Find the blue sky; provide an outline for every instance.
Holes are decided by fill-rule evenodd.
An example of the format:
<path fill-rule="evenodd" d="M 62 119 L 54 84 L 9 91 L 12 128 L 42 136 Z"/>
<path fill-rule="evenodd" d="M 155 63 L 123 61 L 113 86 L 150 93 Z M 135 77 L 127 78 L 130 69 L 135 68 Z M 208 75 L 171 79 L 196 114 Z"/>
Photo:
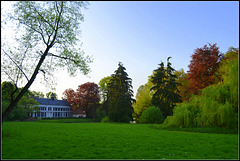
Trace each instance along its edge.
<path fill-rule="evenodd" d="M 64 90 L 68 88 L 77 89 L 78 85 L 88 82 L 93 82 L 97 83 L 104 77 L 109 76 L 114 73 L 118 66 L 118 62 L 122 62 L 129 76 L 132 80 L 134 94 L 135 96 L 139 86 L 145 84 L 152 73 L 162 61 L 166 64 L 167 57 L 171 56 L 170 62 L 177 71 L 182 68 L 187 72 L 191 57 L 195 49 L 202 47 L 208 43 L 216 43 L 220 47 L 220 51 L 224 53 L 232 46 L 239 47 L 239 2 L 235 1 L 216 1 L 212 2 L 206 1 L 195 1 L 191 2 L 187 1 L 117 1 L 91 1 L 88 9 L 83 11 L 85 20 L 81 25 L 82 33 L 80 38 L 83 44 L 82 47 L 87 55 L 92 55 L 94 59 L 90 66 L 91 72 L 88 77 L 80 74 L 75 77 L 68 77 L 66 71 L 58 71 L 57 80 L 56 93 L 61 97 Z M 41 86 L 37 80 L 30 89 L 45 93 L 49 91 Z"/>

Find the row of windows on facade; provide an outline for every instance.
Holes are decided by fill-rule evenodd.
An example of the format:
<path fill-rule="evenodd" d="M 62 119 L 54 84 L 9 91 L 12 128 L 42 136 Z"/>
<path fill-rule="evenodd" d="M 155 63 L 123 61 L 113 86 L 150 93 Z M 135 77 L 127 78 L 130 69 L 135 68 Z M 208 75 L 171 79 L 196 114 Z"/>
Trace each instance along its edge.
<path fill-rule="evenodd" d="M 48 114 L 45 112 L 39 112 L 37 113 L 31 113 L 30 116 L 33 117 L 71 117 L 72 115 L 72 114 L 68 112 L 64 112 L 60 113 L 58 112 L 54 112 L 50 114 Z"/>
<path fill-rule="evenodd" d="M 53 111 L 71 111 L 71 108 L 59 108 L 53 107 Z M 47 107 L 49 108 L 45 107 L 40 107 L 40 110 L 43 111 L 47 111 L 48 108 L 48 111 L 52 111 L 52 107 Z"/>

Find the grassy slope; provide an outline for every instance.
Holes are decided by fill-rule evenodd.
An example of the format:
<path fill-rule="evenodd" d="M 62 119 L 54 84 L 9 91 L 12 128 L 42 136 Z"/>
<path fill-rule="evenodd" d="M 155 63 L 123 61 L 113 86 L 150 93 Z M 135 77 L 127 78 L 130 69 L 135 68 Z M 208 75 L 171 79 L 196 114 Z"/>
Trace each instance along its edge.
<path fill-rule="evenodd" d="M 189 132 L 177 132 L 151 128 L 152 125 L 142 124 L 125 124 L 103 123 L 52 123 L 30 122 L 4 122 L 2 129 L 3 134 L 2 143 L 2 158 L 5 159 L 164 159 L 238 159 L 238 135 L 234 134 L 193 133 Z"/>

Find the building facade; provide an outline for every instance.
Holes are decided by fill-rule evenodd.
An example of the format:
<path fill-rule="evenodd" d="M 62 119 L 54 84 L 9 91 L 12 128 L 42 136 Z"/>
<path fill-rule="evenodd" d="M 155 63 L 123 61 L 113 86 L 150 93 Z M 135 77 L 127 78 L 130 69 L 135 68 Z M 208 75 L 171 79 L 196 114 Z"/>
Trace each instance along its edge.
<path fill-rule="evenodd" d="M 34 99 L 38 101 L 40 109 L 37 111 L 39 112 L 35 111 L 29 115 L 32 117 L 47 117 L 51 118 L 66 117 L 72 117 L 72 108 L 66 100 L 60 100 L 54 99 L 54 94 L 52 93 L 51 99 L 43 98 L 34 97 Z"/>

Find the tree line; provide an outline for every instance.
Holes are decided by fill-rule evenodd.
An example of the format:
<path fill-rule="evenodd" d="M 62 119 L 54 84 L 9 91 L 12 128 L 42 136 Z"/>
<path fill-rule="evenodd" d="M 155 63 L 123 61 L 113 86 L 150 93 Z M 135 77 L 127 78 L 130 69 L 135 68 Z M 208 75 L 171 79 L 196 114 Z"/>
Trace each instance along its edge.
<path fill-rule="evenodd" d="M 147 83 L 139 87 L 136 97 L 137 102 L 133 105 L 136 118 L 138 122 L 141 122 L 141 116 L 144 115 L 143 122 L 153 122 L 151 121 L 145 121 L 146 115 L 145 113 L 150 113 L 150 107 L 154 106 L 159 108 L 162 113 L 162 117 L 164 118 L 164 125 L 168 127 L 191 127 L 218 126 L 228 128 L 236 128 L 238 123 L 238 66 L 238 62 L 239 52 L 238 48 L 231 47 L 225 54 L 220 53 L 216 44 L 208 44 L 201 48 L 197 48 L 191 56 L 192 59 L 189 65 L 189 70 L 186 74 L 183 69 L 176 71 L 172 70 L 173 75 L 175 82 L 175 98 L 171 97 L 170 101 L 179 100 L 171 105 L 173 107 L 165 105 L 164 104 L 169 97 L 164 93 L 166 88 L 171 92 L 171 88 L 167 87 L 167 83 L 163 81 L 164 79 L 164 74 L 158 74 L 158 80 L 156 77 L 157 70 L 154 71 L 152 76 L 150 76 Z M 166 73 L 168 67 L 164 68 L 163 64 L 161 63 L 158 69 L 159 73 Z M 155 100 L 158 90 L 152 91 L 156 86 L 160 89 L 161 96 L 160 99 Z M 159 100 L 159 104 L 155 103 Z M 154 77 L 157 80 L 153 80 Z M 168 114 L 166 114 L 168 109 Z"/>
<path fill-rule="evenodd" d="M 10 114 L 6 117 L 6 120 L 23 120 L 30 119 L 30 113 L 32 113 L 34 111 L 38 112 L 39 110 L 38 104 L 40 104 L 33 98 L 35 97 L 44 98 L 45 96 L 43 93 L 44 92 L 40 92 L 28 90 L 23 96 L 17 104 L 13 109 Z M 21 88 L 16 88 L 12 82 L 8 81 L 4 81 L 1 85 L 1 92 L 2 96 L 1 103 L 3 112 L 8 106 L 12 100 L 16 95 L 18 95 L 21 90 Z M 51 98 L 51 94 L 54 93 L 54 96 L 56 100 L 57 98 L 57 94 L 54 92 L 47 92 L 46 95 L 46 98 Z M 11 94 L 15 93 L 14 94 L 14 95 Z"/>
<path fill-rule="evenodd" d="M 186 74 L 183 69 L 175 70 L 170 62 L 171 57 L 168 57 L 166 67 L 162 61 L 158 68 L 153 70 L 153 74 L 149 77 L 148 81 L 145 85 L 141 85 L 137 90 L 136 99 L 133 99 L 132 80 L 128 75 L 125 68 L 121 62 L 118 65 L 118 67 L 111 76 L 108 76 L 101 79 L 98 84 L 88 82 L 78 86 L 75 92 L 71 87 L 63 92 L 63 99 L 67 100 L 73 109 L 73 113 L 79 110 L 83 110 L 88 118 L 94 118 L 99 121 L 126 122 L 135 120 L 140 123 L 163 123 L 166 127 L 178 126 L 187 127 L 218 126 L 230 128 L 236 127 L 237 123 L 238 111 L 238 49 L 233 47 L 225 54 L 220 53 L 216 44 L 208 44 L 201 48 L 196 49 L 192 56 L 189 67 L 189 70 Z M 2 83 L 4 100 L 11 100 L 10 91 L 7 95 L 4 92 L 14 90 L 14 85 L 9 82 Z M 43 93 L 32 91 L 31 95 L 42 97 Z M 50 92 L 46 94 L 50 98 Z"/>
<path fill-rule="evenodd" d="M 99 92 L 96 85 L 82 87 L 78 90 L 88 91 L 90 87 L 94 87 L 102 97 L 103 101 L 99 104 L 100 96 L 96 95 L 91 95 L 92 99 L 84 96 L 84 92 L 78 91 L 80 93 L 81 103 L 72 106 L 84 108 L 88 112 L 91 105 L 99 111 L 105 111 L 106 115 L 105 121 L 127 122 L 134 119 L 141 122 L 141 115 L 146 119 L 142 122 L 147 122 L 147 115 L 151 115 L 157 108 L 160 112 L 157 116 L 162 117 L 166 126 L 216 126 L 231 127 L 236 125 L 236 120 L 238 108 L 238 48 L 230 48 L 226 54 L 222 54 L 216 44 L 208 44 L 201 48 L 197 48 L 194 52 L 187 73 L 182 70 L 177 71 L 171 67 L 170 56 L 167 60 L 167 65 L 165 68 L 164 63 L 160 63 L 158 68 L 154 70 L 147 83 L 139 87 L 135 101 L 133 98 L 132 84 L 132 79 L 128 77 L 126 70 L 122 63 L 119 63 L 118 68 L 112 75 L 104 78 L 99 82 Z M 9 46 L 10 42 L 3 42 L 1 60 L 1 68 L 3 75 L 9 79 L 14 87 L 9 91 L 11 92 L 3 110 L 2 117 L 4 121 L 24 98 L 37 75 L 41 73 L 45 82 L 49 82 L 50 78 L 56 69 L 60 67 L 67 68 L 69 75 L 75 75 L 79 70 L 84 74 L 88 74 L 90 70 L 89 65 L 92 61 L 91 57 L 84 56 L 84 52 L 76 44 L 78 40 L 77 36 L 80 32 L 80 23 L 85 19 L 81 13 L 81 8 L 86 8 L 88 2 L 36 2 L 20 1 L 13 4 L 14 13 L 9 15 L 10 20 L 16 22 L 17 26 L 24 31 L 22 35 L 17 32 L 16 41 L 19 46 Z M 19 80 L 26 83 L 22 88 L 18 88 Z M 209 95 L 209 93 L 215 93 L 214 97 Z M 218 107 L 216 110 L 211 107 Z"/>

